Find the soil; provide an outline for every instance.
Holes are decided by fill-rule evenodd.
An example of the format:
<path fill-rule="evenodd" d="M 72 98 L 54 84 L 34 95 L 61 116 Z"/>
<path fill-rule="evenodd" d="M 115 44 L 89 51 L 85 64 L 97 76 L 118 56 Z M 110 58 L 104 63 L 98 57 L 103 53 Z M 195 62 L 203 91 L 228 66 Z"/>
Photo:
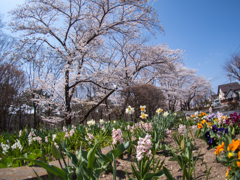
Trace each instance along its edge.
<path fill-rule="evenodd" d="M 203 140 L 199 139 L 196 139 L 196 150 L 193 151 L 194 156 L 195 158 L 200 150 L 200 154 L 195 167 L 196 179 L 199 180 L 205 180 L 206 178 L 206 167 L 204 162 L 206 162 L 208 170 L 211 166 L 212 167 L 208 179 L 211 180 L 224 180 L 226 179 L 225 175 L 227 171 L 227 167 L 221 164 L 216 162 L 216 156 L 214 152 L 216 148 L 211 148 L 211 149 L 205 144 Z M 134 157 L 129 157 L 129 155 L 125 151 L 123 159 L 116 159 L 117 173 L 117 180 L 123 180 L 128 179 L 126 175 L 125 170 L 127 171 L 130 176 L 131 177 L 132 177 L 131 168 L 131 163 L 134 163 L 133 158 Z M 165 159 L 164 166 L 168 169 L 169 169 L 172 175 L 176 180 L 180 180 L 182 179 L 182 175 L 183 173 L 181 168 L 178 164 L 177 161 L 167 161 L 172 157 L 171 155 L 166 153 L 166 151 L 159 151 L 156 156 L 160 156 L 162 160 Z M 177 148 L 177 144 L 174 140 L 172 136 L 173 135 L 168 135 L 165 139 L 164 143 L 169 144 L 174 148 Z M 112 180 L 113 178 L 113 174 L 111 173 L 103 172 L 100 177 L 100 180 Z M 159 180 L 163 180 L 167 179 L 166 176 L 162 176 Z M 240 135 L 235 138 L 240 138 Z"/>

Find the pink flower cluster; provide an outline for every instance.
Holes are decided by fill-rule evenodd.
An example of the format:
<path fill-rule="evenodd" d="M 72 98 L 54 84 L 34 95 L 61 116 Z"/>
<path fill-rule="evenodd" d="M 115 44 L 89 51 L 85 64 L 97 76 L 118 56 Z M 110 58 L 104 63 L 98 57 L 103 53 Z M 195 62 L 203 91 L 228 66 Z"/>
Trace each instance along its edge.
<path fill-rule="evenodd" d="M 66 132 L 64 137 L 69 138 L 70 136 L 68 132 Z"/>
<path fill-rule="evenodd" d="M 88 133 L 87 133 L 89 140 L 93 140 L 94 138 L 94 136 L 92 134 Z"/>
<path fill-rule="evenodd" d="M 182 134 L 183 136 L 186 132 L 186 126 L 181 124 L 180 123 L 178 130 L 178 132 Z"/>
<path fill-rule="evenodd" d="M 137 149 L 137 155 L 136 157 L 138 161 L 142 160 L 144 157 L 145 156 L 149 157 L 151 154 L 152 153 L 151 150 L 148 150 L 153 146 L 151 146 L 152 144 L 151 139 L 151 135 L 147 134 L 146 134 L 145 138 L 139 138 Z"/>
<path fill-rule="evenodd" d="M 145 131 L 150 132 L 152 129 L 152 124 L 150 123 L 139 122 L 135 124 L 135 127 L 137 127 L 145 129 Z"/>
<path fill-rule="evenodd" d="M 42 138 L 38 136 L 34 138 L 36 139 L 35 140 L 39 142 L 40 145 L 42 142 Z"/>
<path fill-rule="evenodd" d="M 45 136 L 45 142 L 48 143 L 48 138 L 49 137 Z"/>
<path fill-rule="evenodd" d="M 63 132 L 67 132 L 67 128 L 65 127 L 63 127 Z"/>
<path fill-rule="evenodd" d="M 63 131 L 66 132 L 65 135 L 65 137 L 69 138 L 71 135 L 72 137 L 75 132 L 75 128 L 71 129 L 69 133 L 68 133 L 66 128 L 64 127 L 63 126 Z"/>
<path fill-rule="evenodd" d="M 128 131 L 129 129 L 131 133 L 133 133 L 135 129 L 135 127 L 133 126 L 128 125 L 127 127 Z"/>
<path fill-rule="evenodd" d="M 172 133 L 172 131 L 168 129 L 166 129 L 166 135 L 168 135 Z"/>
<path fill-rule="evenodd" d="M 123 143 L 122 133 L 121 129 L 115 129 L 113 128 L 112 132 L 113 144 L 116 145 L 117 145 L 117 142 L 121 143 L 119 144 Z"/>
<path fill-rule="evenodd" d="M 75 132 L 74 128 L 73 130 L 72 128 L 69 133 L 71 137 L 72 135 L 73 137 L 73 135 Z"/>
<path fill-rule="evenodd" d="M 57 149 L 59 149 L 59 147 L 57 143 L 55 141 L 54 144 Z"/>
<path fill-rule="evenodd" d="M 150 132 L 152 129 L 152 124 L 150 123 L 144 123 L 143 125 L 142 123 L 142 127 L 146 130 L 144 131 Z"/>

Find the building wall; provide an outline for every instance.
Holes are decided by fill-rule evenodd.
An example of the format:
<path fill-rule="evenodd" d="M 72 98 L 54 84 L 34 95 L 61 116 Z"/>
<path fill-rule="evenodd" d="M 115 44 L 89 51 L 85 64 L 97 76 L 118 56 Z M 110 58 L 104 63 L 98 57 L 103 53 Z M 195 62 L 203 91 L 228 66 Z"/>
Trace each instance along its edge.
<path fill-rule="evenodd" d="M 219 93 L 219 100 L 221 100 L 225 99 L 224 96 L 224 94 L 220 88 Z"/>

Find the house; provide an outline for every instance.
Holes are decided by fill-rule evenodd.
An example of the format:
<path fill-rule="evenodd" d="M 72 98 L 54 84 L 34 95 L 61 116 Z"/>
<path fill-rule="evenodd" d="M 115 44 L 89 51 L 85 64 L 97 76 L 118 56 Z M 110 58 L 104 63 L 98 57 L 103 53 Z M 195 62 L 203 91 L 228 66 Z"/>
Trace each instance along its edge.
<path fill-rule="evenodd" d="M 231 83 L 220 85 L 218 87 L 218 97 L 221 102 L 222 105 L 226 105 L 230 102 L 239 102 L 240 88 L 240 84 L 237 82 L 233 82 L 235 83 Z"/>

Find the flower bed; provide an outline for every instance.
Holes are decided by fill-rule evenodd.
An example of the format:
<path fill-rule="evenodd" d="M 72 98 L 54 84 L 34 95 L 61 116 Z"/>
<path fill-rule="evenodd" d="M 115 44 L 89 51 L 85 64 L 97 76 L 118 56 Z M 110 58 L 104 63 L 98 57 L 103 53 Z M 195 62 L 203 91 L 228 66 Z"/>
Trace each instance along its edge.
<path fill-rule="evenodd" d="M 150 118 L 146 112 L 146 106 L 141 106 L 141 113 L 138 119 L 138 123 L 129 123 L 124 120 L 107 122 L 100 120 L 98 124 L 93 120 L 89 121 L 87 127 L 80 125 L 51 130 L 42 129 L 36 130 L 26 128 L 15 134 L 3 133 L 0 139 L 1 144 L 0 153 L 2 160 L 0 167 L 3 168 L 37 164 L 47 169 L 50 177 L 53 174 L 64 179 L 71 179 L 71 174 L 75 171 L 78 177 L 95 179 L 107 177 L 113 178 L 119 176 L 119 164 L 125 164 L 122 173 L 126 179 L 134 178 L 139 179 L 165 178 L 172 179 L 190 179 L 203 176 L 212 178 L 213 174 L 218 175 L 220 179 L 225 177 L 233 179 L 239 177 L 240 167 L 238 160 L 240 157 L 240 141 L 234 139 L 239 132 L 239 117 L 236 113 L 227 117 L 220 113 L 211 113 L 197 112 L 189 117 L 182 113 L 163 112 L 160 108 L 156 110 L 156 115 Z M 64 167 L 61 165 L 60 160 L 67 155 L 71 160 L 73 165 Z M 50 167 L 47 162 L 55 159 L 58 160 L 62 168 Z M 114 149 L 105 155 L 101 151 L 100 149 L 109 145 Z M 125 112 L 130 115 L 135 111 L 130 105 Z M 224 170 L 217 174 L 216 165 Z M 176 176 L 175 169 L 178 169 Z M 210 158 L 213 162 L 208 162 Z"/>

